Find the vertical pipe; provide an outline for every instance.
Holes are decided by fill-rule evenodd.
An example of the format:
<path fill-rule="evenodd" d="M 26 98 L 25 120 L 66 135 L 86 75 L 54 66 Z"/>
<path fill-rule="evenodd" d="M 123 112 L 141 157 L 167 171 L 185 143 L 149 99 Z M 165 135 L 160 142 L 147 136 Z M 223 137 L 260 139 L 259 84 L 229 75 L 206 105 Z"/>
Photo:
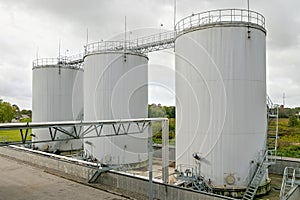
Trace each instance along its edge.
<path fill-rule="evenodd" d="M 249 0 L 247 0 L 247 4 L 248 16 L 248 38 L 249 40 L 251 36 L 250 35 L 250 5 Z"/>
<path fill-rule="evenodd" d="M 86 34 L 86 47 L 88 44 L 88 29 L 87 27 Z"/>
<path fill-rule="evenodd" d="M 126 27 L 127 25 L 126 25 L 126 16 L 125 16 L 125 33 L 124 33 L 124 54 L 126 53 L 126 31 L 127 31 L 127 27 Z M 124 55 L 125 56 L 125 55 Z"/>
<path fill-rule="evenodd" d="M 279 106 L 276 106 L 276 131 L 275 146 L 275 157 L 277 153 L 278 138 L 278 124 L 279 110 Z"/>
<path fill-rule="evenodd" d="M 152 170 L 152 166 L 153 150 L 152 133 L 152 123 L 150 120 L 148 128 L 148 153 L 149 167 L 148 165 L 149 171 L 149 189 L 148 189 L 149 200 L 153 200 L 153 188 L 152 175 L 153 177 Z"/>
<path fill-rule="evenodd" d="M 169 120 L 167 119 L 162 121 L 162 179 L 163 183 L 168 183 L 169 173 L 169 145 L 168 141 L 169 137 Z"/>
<path fill-rule="evenodd" d="M 250 5 L 249 0 L 247 0 L 247 4 L 248 16 L 248 23 L 250 23 Z"/>
<path fill-rule="evenodd" d="M 173 18 L 174 22 L 173 23 L 174 27 L 174 31 L 176 31 L 176 0 L 174 0 L 174 20 Z"/>
<path fill-rule="evenodd" d="M 59 38 L 59 43 L 58 54 L 58 58 L 60 62 L 60 53 L 61 49 L 60 51 L 61 47 L 61 40 Z"/>

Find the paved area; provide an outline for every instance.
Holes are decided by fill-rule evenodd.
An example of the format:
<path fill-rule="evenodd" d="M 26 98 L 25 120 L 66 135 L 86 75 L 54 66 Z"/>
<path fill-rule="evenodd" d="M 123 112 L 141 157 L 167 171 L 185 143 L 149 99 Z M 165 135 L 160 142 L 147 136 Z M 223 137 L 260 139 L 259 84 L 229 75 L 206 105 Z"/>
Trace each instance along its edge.
<path fill-rule="evenodd" d="M 162 179 L 162 160 L 159 158 L 157 158 L 153 157 L 153 163 L 152 167 L 153 173 L 153 177 L 157 179 Z M 127 170 L 127 172 L 135 175 L 141 175 L 139 176 L 149 177 L 148 164 L 147 166 L 137 169 L 131 169 Z M 173 184 L 174 183 L 176 182 L 174 175 L 170 175 L 169 179 L 169 183 Z M 169 167 L 169 174 L 173 174 L 175 169 L 173 165 L 172 167 Z"/>
<path fill-rule="evenodd" d="M 0 200 L 57 200 L 61 199 L 82 200 L 97 200 L 101 199 L 112 200 L 119 200 L 126 198 L 100 190 L 71 181 L 45 172 L 41 169 L 30 166 L 14 160 L 11 160 L 5 157 L 0 157 Z"/>

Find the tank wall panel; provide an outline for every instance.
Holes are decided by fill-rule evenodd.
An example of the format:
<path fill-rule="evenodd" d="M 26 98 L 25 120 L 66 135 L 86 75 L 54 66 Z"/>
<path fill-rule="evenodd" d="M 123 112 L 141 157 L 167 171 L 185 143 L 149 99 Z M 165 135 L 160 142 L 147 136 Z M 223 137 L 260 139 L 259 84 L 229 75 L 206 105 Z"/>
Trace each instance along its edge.
<path fill-rule="evenodd" d="M 256 29 L 251 29 L 251 39 L 247 37 L 247 27 L 223 27 L 219 26 L 187 33 L 178 37 L 175 42 L 176 86 L 176 94 L 177 98 L 176 105 L 176 164 L 197 164 L 192 156 L 194 152 L 200 153 L 204 160 L 201 164 L 201 173 L 212 180 L 213 184 L 222 186 L 226 184 L 225 179 L 228 175 L 232 175 L 236 178 L 235 185 L 246 186 L 249 180 L 249 176 L 252 166 L 251 161 L 256 162 L 265 147 L 266 127 L 266 60 L 265 33 Z"/>
<path fill-rule="evenodd" d="M 104 53 L 100 54 L 90 55 L 85 58 L 84 91 L 84 105 L 85 109 L 84 114 L 84 120 L 99 120 L 118 119 L 141 118 L 146 118 L 148 114 L 148 88 L 147 84 L 148 79 L 147 58 L 142 56 L 127 54 L 125 62 L 124 54 L 120 53 Z M 97 158 L 100 162 L 108 164 L 121 164 L 138 163 L 147 159 L 147 133 L 146 131 L 141 134 L 122 136 L 101 138 L 89 139 L 85 140 L 84 148 L 86 153 L 90 156 Z M 103 129 L 104 133 L 113 132 L 112 128 Z"/>
<path fill-rule="evenodd" d="M 33 75 L 32 106 L 33 115 L 32 122 L 38 122 L 63 121 L 81 120 L 83 116 L 83 70 L 52 66 L 54 67 L 33 68 Z M 43 143 L 38 143 L 34 145 L 40 149 L 52 151 L 59 150 L 65 150 L 78 149 L 82 147 L 82 141 L 76 140 L 66 141 Z M 34 136 L 32 141 L 46 140 L 50 138 L 49 130 L 41 129 L 34 131 L 35 138 Z M 66 135 L 58 132 L 57 134 L 57 138 L 69 138 Z"/>

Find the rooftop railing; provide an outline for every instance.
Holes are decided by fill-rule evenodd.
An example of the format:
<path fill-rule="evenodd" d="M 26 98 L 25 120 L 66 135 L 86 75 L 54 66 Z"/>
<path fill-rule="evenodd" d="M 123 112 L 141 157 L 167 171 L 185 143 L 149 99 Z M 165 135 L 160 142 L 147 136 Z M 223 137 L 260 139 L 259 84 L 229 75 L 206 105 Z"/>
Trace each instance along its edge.
<path fill-rule="evenodd" d="M 83 54 L 78 54 L 69 57 L 65 56 L 66 57 L 52 58 L 43 58 L 37 59 L 33 61 L 33 68 L 45 67 L 50 66 L 58 66 L 56 65 L 73 68 L 78 68 L 82 67 L 83 59 Z"/>
<path fill-rule="evenodd" d="M 176 25 L 176 34 L 179 34 L 187 30 L 188 30 L 206 25 L 214 24 L 231 23 L 240 23 L 238 22 L 253 24 L 260 26 L 264 28 L 265 26 L 265 20 L 264 16 L 254 11 L 250 11 L 243 9 L 221 9 L 219 10 L 215 10 L 193 14 L 179 21 Z"/>
<path fill-rule="evenodd" d="M 107 52 L 134 52 L 143 54 L 150 52 L 174 47 L 174 42 L 177 36 L 183 32 L 189 30 L 200 27 L 206 25 L 211 25 L 229 23 L 247 23 L 251 25 L 255 24 L 263 28 L 265 27 L 265 18 L 260 14 L 256 12 L 243 9 L 222 9 L 218 10 L 215 10 L 193 14 L 181 20 L 175 25 L 176 31 L 170 31 L 162 32 L 148 36 L 135 39 L 131 40 L 111 41 L 105 41 L 90 43 L 85 46 L 85 56 L 92 53 Z"/>

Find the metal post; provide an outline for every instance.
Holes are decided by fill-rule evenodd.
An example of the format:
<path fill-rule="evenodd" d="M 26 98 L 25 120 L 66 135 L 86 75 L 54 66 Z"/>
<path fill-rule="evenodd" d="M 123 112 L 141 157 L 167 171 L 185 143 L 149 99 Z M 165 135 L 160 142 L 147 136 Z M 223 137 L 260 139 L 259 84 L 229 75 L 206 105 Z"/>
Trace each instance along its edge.
<path fill-rule="evenodd" d="M 126 17 L 125 15 L 125 25 L 124 29 L 125 27 L 124 36 L 124 55 L 125 57 L 126 49 L 126 43 L 127 37 L 126 39 L 127 35 L 126 37 L 127 27 L 125 26 L 127 26 L 126 22 L 127 24 Z"/>
<path fill-rule="evenodd" d="M 153 150 L 152 133 L 152 123 L 150 120 L 148 128 L 148 153 L 149 167 L 148 165 L 149 171 L 149 192 L 148 190 L 149 196 L 149 200 L 153 200 L 153 188 L 152 175 L 153 177 L 152 170 L 152 164 L 153 154 Z"/>
<path fill-rule="evenodd" d="M 162 179 L 163 183 L 168 183 L 169 175 L 169 145 L 168 141 L 169 137 L 169 120 L 167 119 L 162 121 Z"/>
<path fill-rule="evenodd" d="M 173 18 L 174 22 L 173 20 L 174 25 L 173 23 L 174 29 L 175 32 L 176 30 L 176 0 L 174 0 L 174 20 Z"/>
<path fill-rule="evenodd" d="M 276 106 L 276 113 L 277 111 L 276 116 L 277 114 L 276 119 L 276 133 L 275 148 L 275 157 L 277 153 L 278 138 L 278 124 L 279 110 L 279 106 Z"/>
<path fill-rule="evenodd" d="M 251 38 L 250 33 L 250 5 L 249 0 L 247 0 L 247 4 L 248 14 L 248 39 L 250 39 Z"/>

